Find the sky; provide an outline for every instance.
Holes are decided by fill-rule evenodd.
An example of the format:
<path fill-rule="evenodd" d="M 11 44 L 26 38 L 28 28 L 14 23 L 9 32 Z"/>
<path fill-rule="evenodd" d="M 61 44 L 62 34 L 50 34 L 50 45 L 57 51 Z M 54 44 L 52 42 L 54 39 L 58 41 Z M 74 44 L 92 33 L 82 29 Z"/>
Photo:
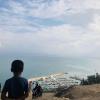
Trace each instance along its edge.
<path fill-rule="evenodd" d="M 100 61 L 100 27 L 99 29 L 100 23 L 100 0 L 0 0 L 0 55 L 11 54 L 19 54 L 26 55 L 24 54 L 37 55 L 42 55 L 53 56 L 71 58 L 92 59 L 91 62 L 92 64 L 89 65 L 94 66 L 93 69 L 99 69 L 100 71 L 99 65 L 100 67 L 99 59 Z"/>

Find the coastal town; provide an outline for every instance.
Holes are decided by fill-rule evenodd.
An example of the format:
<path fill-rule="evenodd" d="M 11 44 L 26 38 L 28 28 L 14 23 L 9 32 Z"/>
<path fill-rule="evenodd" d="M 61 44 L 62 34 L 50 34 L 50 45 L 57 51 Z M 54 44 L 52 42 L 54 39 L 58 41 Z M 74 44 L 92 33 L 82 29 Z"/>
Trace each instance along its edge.
<path fill-rule="evenodd" d="M 74 85 L 79 85 L 81 81 L 81 79 L 77 78 L 74 76 L 72 76 L 68 73 L 59 73 L 55 74 L 52 74 L 47 76 L 39 77 L 32 78 L 28 79 L 29 83 L 31 82 L 32 83 L 38 82 L 42 87 L 44 91 L 53 91 L 57 89 L 58 88 L 63 87 L 67 87 L 67 88 Z"/>

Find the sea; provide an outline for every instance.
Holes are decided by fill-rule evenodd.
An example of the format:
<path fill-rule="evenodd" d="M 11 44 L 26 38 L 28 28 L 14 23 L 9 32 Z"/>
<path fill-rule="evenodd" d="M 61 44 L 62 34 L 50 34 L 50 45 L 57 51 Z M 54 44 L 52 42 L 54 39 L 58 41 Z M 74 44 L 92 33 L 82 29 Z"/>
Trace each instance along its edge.
<path fill-rule="evenodd" d="M 88 73 L 91 72 L 85 67 L 83 66 L 87 66 L 87 60 L 82 59 L 70 58 L 59 57 L 43 56 L 23 56 L 17 57 L 1 56 L 0 59 L 0 83 L 3 85 L 6 79 L 10 78 L 13 75 L 10 70 L 11 69 L 11 65 L 12 61 L 16 59 L 20 59 L 23 60 L 24 64 L 24 71 L 22 75 L 24 77 L 28 79 L 33 77 L 37 77 L 44 76 L 48 75 L 62 72 L 67 73 L 72 73 L 73 75 L 82 76 L 82 77 Z"/>

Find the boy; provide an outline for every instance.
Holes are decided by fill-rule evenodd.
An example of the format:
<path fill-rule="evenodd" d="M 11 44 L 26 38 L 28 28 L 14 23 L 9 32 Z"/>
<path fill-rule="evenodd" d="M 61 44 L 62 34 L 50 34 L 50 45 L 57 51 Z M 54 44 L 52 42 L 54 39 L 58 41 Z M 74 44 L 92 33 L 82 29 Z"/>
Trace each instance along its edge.
<path fill-rule="evenodd" d="M 14 60 L 11 65 L 11 72 L 13 72 L 13 77 L 7 80 L 6 81 L 1 94 L 1 99 L 4 100 L 25 100 L 26 97 L 28 97 L 28 81 L 24 78 L 21 77 L 21 75 L 23 71 L 24 67 L 24 63 L 20 60 Z"/>

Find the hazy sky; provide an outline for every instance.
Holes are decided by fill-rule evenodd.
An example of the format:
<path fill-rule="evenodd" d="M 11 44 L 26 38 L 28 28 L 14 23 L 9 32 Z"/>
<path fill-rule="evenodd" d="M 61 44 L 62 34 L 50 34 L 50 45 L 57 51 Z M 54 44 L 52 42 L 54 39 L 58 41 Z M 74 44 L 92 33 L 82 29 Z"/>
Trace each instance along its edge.
<path fill-rule="evenodd" d="M 49 55 L 69 57 L 76 58 L 76 57 L 83 58 L 99 59 L 100 57 L 100 0 L 0 0 L 0 50 L 1 54 L 6 53 L 10 54 L 13 53 L 31 54 L 42 55 Z M 95 60 L 97 61 L 94 61 L 95 65 L 100 65 L 99 60 Z"/>
<path fill-rule="evenodd" d="M 87 56 L 100 57 L 100 51 L 99 53 L 100 47 L 100 27 L 99 29 L 100 21 L 100 0 L 0 0 L 0 51 L 11 52 L 19 52 L 30 53 L 35 54 L 33 53 L 42 54 L 52 55 L 63 56 L 74 56 L 72 57 L 79 56 Z"/>

